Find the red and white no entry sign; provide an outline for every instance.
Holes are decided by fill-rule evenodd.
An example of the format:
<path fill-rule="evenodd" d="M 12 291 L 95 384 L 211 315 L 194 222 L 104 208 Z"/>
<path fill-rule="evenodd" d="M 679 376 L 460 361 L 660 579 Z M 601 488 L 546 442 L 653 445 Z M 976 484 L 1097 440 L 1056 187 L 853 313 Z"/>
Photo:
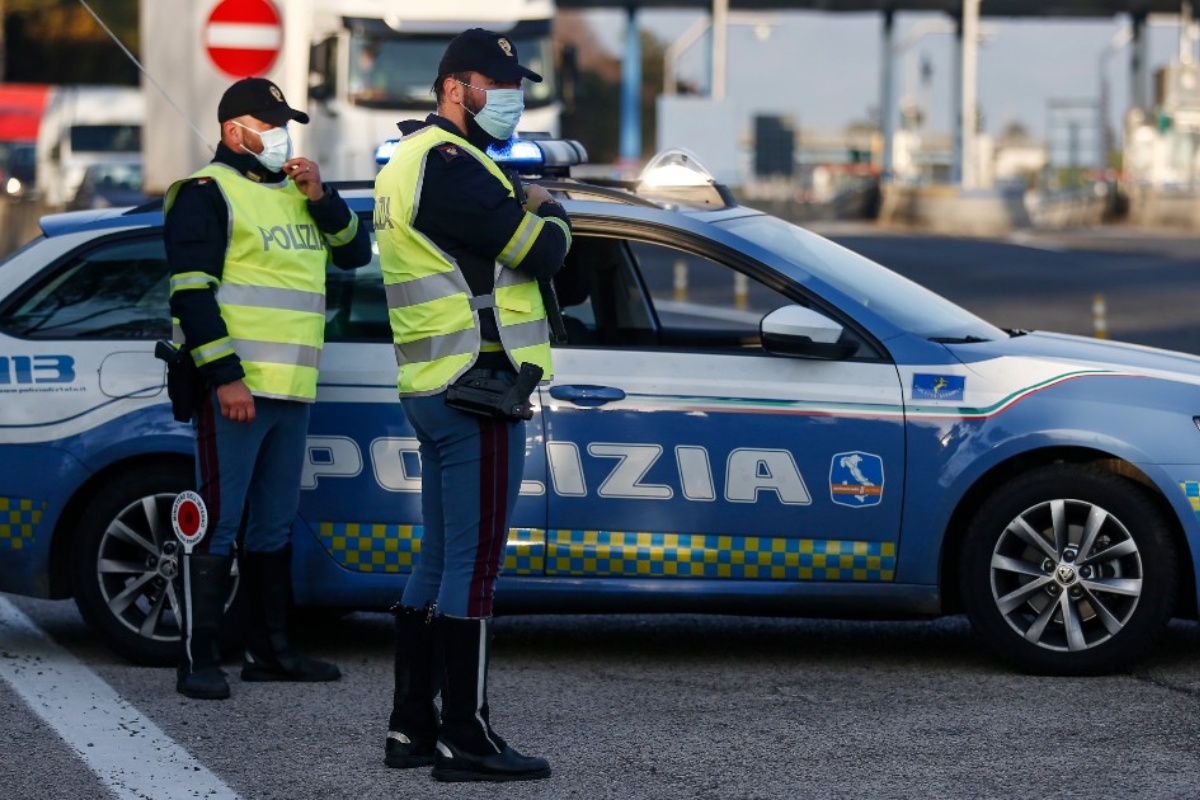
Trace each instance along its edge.
<path fill-rule="evenodd" d="M 233 78 L 260 76 L 269 71 L 279 54 L 283 41 L 282 21 L 277 8 L 268 0 L 222 0 L 212 10 L 204 29 L 204 42 L 208 53 L 215 66 L 226 75 Z"/>

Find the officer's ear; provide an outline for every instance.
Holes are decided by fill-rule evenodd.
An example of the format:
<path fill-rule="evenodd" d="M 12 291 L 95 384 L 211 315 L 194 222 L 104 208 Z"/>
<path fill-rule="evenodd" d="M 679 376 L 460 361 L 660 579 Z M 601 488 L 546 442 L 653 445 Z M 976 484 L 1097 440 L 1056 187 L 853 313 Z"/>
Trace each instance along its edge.
<path fill-rule="evenodd" d="M 235 149 L 242 144 L 242 130 L 232 119 L 224 121 L 221 126 L 222 141 L 228 146 Z"/>
<path fill-rule="evenodd" d="M 464 88 L 453 75 L 447 75 L 442 80 L 443 97 L 449 102 L 456 104 L 462 104 L 464 97 Z"/>

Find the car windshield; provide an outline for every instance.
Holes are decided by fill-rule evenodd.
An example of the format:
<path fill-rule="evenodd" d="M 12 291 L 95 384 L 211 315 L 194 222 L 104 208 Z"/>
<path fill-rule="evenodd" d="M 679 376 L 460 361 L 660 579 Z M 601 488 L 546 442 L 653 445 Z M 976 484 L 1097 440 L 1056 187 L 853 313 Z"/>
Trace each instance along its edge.
<path fill-rule="evenodd" d="M 920 337 L 944 341 L 965 342 L 1008 338 L 1005 332 L 926 288 L 844 247 L 795 225 L 767 215 L 757 215 L 726 221 L 722 225 L 760 246 L 788 260 L 900 328 Z"/>
<path fill-rule="evenodd" d="M 128 191 L 140 191 L 142 187 L 142 164 L 132 163 L 125 164 L 115 163 L 113 164 L 99 164 L 88 167 L 86 180 L 90 180 L 97 187 Z"/>

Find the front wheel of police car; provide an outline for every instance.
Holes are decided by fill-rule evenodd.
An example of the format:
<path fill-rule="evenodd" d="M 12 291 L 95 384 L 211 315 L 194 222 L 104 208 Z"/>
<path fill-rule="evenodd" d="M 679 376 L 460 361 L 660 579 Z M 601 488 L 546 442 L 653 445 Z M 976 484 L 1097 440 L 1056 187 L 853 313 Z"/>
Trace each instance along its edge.
<path fill-rule="evenodd" d="M 175 578 L 179 573 L 184 552 L 172 529 L 171 512 L 178 493 L 195 485 L 190 466 L 159 464 L 123 472 L 98 488 L 85 508 L 78 525 L 70 559 L 71 577 L 76 604 L 85 620 L 97 629 L 114 651 L 133 662 L 148 665 L 169 665 L 178 661 L 180 630 L 176 614 L 178 607 Z M 240 618 L 239 608 L 231 608 L 237 596 L 236 564 L 227 602 L 227 640 L 232 638 Z"/>
<path fill-rule="evenodd" d="M 1057 464 L 1030 471 L 999 488 L 979 509 L 968 530 L 961 563 L 962 594 L 967 613 L 986 646 L 1025 672 L 1056 675 L 1091 675 L 1118 670 L 1142 654 L 1164 629 L 1173 612 L 1178 582 L 1173 542 L 1165 515 L 1135 482 L 1097 467 L 1075 464 Z"/>

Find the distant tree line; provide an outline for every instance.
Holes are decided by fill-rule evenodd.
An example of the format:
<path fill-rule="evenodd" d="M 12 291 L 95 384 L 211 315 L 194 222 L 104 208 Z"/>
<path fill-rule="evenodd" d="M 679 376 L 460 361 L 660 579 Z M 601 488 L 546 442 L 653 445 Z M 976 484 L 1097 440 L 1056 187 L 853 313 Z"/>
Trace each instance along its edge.
<path fill-rule="evenodd" d="M 79 0 L 0 0 L 0 11 L 3 17 L 3 81 L 28 83 L 137 85 L 139 81 L 139 72 Z M 88 4 L 135 55 L 138 51 L 138 0 L 87 0 Z"/>

